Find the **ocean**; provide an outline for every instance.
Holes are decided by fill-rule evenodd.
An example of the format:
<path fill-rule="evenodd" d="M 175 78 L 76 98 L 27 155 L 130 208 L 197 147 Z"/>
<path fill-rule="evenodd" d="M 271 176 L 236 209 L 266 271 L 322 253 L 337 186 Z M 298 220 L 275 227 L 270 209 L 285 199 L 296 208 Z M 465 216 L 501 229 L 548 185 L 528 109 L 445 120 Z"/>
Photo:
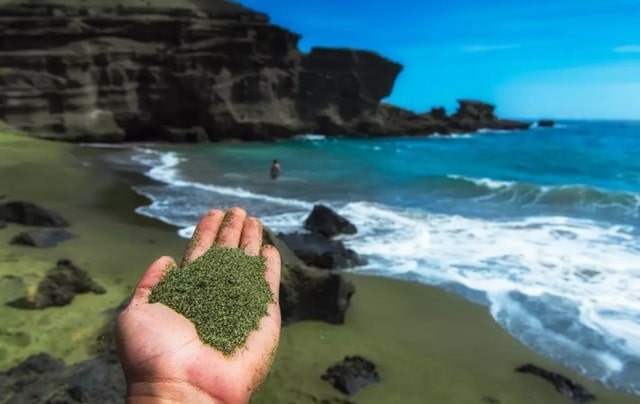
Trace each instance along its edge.
<path fill-rule="evenodd" d="M 138 213 L 178 226 L 180 236 L 189 237 L 197 220 L 207 209 L 239 205 L 278 232 L 302 231 L 302 223 L 315 203 L 327 204 L 358 226 L 358 234 L 341 238 L 346 245 L 367 258 L 369 264 L 352 272 L 400 278 L 444 288 L 486 306 L 497 322 L 522 342 L 537 351 L 610 386 L 640 395 L 640 157 L 640 122 L 569 121 L 560 123 L 554 128 L 535 128 L 521 132 L 482 131 L 478 134 L 370 139 L 334 138 L 312 135 L 275 143 L 138 146 L 107 155 L 113 164 L 133 165 L 158 182 L 134 188 L 137 192 L 148 197 L 153 203 L 138 208 Z M 277 182 L 268 178 L 271 160 L 279 159 L 283 175 Z"/>

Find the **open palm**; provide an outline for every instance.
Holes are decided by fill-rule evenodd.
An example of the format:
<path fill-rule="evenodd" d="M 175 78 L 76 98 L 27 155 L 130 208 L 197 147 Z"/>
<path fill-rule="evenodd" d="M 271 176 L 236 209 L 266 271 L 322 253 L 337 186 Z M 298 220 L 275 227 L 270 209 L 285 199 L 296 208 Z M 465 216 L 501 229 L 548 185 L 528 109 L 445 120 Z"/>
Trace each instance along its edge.
<path fill-rule="evenodd" d="M 266 260 L 265 276 L 274 297 L 274 302 L 269 306 L 267 315 L 261 319 L 258 329 L 250 333 L 245 346 L 239 349 L 229 357 L 201 342 L 193 324 L 184 317 L 163 304 L 148 302 L 150 291 L 164 276 L 166 272 L 177 266 L 170 257 L 162 257 L 152 264 L 137 285 L 131 303 L 119 316 L 116 331 L 119 354 L 127 382 L 127 398 L 129 402 L 187 402 L 244 403 L 249 401 L 252 393 L 267 373 L 279 341 L 280 327 L 280 310 L 277 302 L 280 276 L 280 257 L 277 249 L 271 246 L 262 247 L 262 226 L 256 218 L 248 218 L 244 209 L 232 208 L 226 214 L 228 222 L 221 226 L 226 213 L 214 209 L 200 220 L 185 253 L 183 263 L 189 263 L 201 256 L 214 245 L 232 248 L 243 248 L 247 255 L 263 255 Z"/>

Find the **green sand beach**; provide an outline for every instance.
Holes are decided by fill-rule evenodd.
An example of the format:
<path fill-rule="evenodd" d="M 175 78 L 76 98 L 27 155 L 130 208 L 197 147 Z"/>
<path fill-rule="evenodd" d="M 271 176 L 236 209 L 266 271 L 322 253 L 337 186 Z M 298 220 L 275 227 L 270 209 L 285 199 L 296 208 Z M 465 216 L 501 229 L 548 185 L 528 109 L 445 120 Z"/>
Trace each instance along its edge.
<path fill-rule="evenodd" d="M 570 403 L 570 399 L 557 393 L 551 384 L 534 376 L 513 372 L 514 368 L 526 363 L 532 363 L 572 378 L 595 394 L 599 403 L 637 403 L 639 398 L 611 390 L 535 353 L 513 338 L 493 321 L 487 309 L 435 288 L 407 282 L 375 277 L 349 275 L 357 287 L 344 326 L 305 321 L 285 327 L 272 371 L 253 401 L 257 403 L 311 403 L 349 400 L 360 403 Z M 147 266 L 159 255 L 181 256 L 186 241 L 177 236 L 175 229 L 134 213 L 135 207 L 148 202 L 131 191 L 131 185 L 140 179 L 104 171 L 101 167 L 83 164 L 79 156 L 100 151 L 3 134 L 0 138 L 0 195 L 35 202 L 59 213 L 71 223 L 69 230 L 78 236 L 54 248 L 38 249 L 8 245 L 8 241 L 23 228 L 12 223 L 0 231 L 0 290 L 4 302 L 13 291 L 10 275 L 35 279 L 61 258 L 69 258 L 108 290 L 104 295 L 79 295 L 69 306 L 29 311 L 0 305 L 0 368 L 4 371 L 33 353 L 46 352 L 70 364 L 89 358 L 89 347 L 108 318 L 108 312 L 124 299 Z M 345 397 L 319 378 L 325 369 L 345 356 L 362 355 L 377 364 L 382 382 L 368 387 L 351 397 Z"/>

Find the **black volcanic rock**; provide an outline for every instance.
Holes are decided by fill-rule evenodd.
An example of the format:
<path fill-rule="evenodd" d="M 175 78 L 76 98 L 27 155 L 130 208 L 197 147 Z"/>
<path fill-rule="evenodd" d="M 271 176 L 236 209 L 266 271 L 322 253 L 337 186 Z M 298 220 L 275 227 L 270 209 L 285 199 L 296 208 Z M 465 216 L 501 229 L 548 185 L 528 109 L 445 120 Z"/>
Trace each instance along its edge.
<path fill-rule="evenodd" d="M 106 404 L 123 402 L 126 391 L 126 385 L 123 373 L 117 358 L 109 357 L 105 355 L 96 357 L 70 366 L 65 366 L 63 362 L 44 353 L 40 353 L 29 357 L 19 364 L 5 372 L 0 372 L 0 401 L 7 404 L 66 403 L 85 403 Z"/>
<path fill-rule="evenodd" d="M 63 229 L 34 229 L 20 233 L 13 238 L 10 243 L 20 245 L 43 248 L 53 247 L 64 241 L 75 237 L 75 235 Z"/>
<path fill-rule="evenodd" d="M 552 384 L 559 393 L 572 399 L 575 404 L 581 404 L 590 401 L 595 401 L 596 397 L 581 385 L 560 374 L 549 371 L 532 364 L 526 364 L 515 369 L 516 372 L 527 373 L 543 378 Z"/>
<path fill-rule="evenodd" d="M 43 309 L 55 306 L 64 306 L 69 304 L 74 298 L 76 294 L 89 293 L 102 294 L 106 292 L 104 288 L 96 283 L 86 272 L 78 267 L 68 260 L 60 260 L 55 267 L 48 270 L 43 279 L 39 283 L 35 295 L 22 297 L 7 304 L 13 307 L 25 309 Z"/>
<path fill-rule="evenodd" d="M 311 212 L 304 222 L 304 228 L 310 231 L 318 233 L 326 237 L 332 237 L 341 234 L 356 234 L 357 230 L 356 226 L 345 218 L 337 213 L 327 206 L 319 204 L 314 206 Z"/>
<path fill-rule="evenodd" d="M 344 324 L 346 312 L 349 307 L 351 298 L 355 292 L 355 285 L 340 274 L 332 272 L 322 272 L 318 270 L 306 270 L 302 267 L 294 266 L 289 269 L 287 276 L 281 284 L 279 298 L 283 324 L 290 324 L 295 322 L 308 320 L 317 321 L 322 321 L 333 324 Z"/>
<path fill-rule="evenodd" d="M 451 127 L 458 131 L 469 132 L 473 132 L 482 129 L 507 130 L 524 130 L 529 128 L 532 124 L 500 119 L 495 115 L 495 106 L 478 100 L 458 100 L 459 106 L 458 110 L 449 119 L 449 123 Z"/>
<path fill-rule="evenodd" d="M 337 389 L 343 393 L 348 395 L 352 395 L 363 388 L 371 384 L 380 382 L 380 377 L 374 364 L 370 361 L 360 356 L 347 356 L 340 362 L 335 364 L 328 368 L 321 378 L 329 382 Z"/>
<path fill-rule="evenodd" d="M 351 298 L 355 292 L 355 285 L 339 273 L 324 271 L 308 266 L 297 257 L 282 240 L 278 238 L 266 227 L 263 232 L 264 243 L 273 245 L 280 251 L 282 266 L 282 271 L 279 300 L 283 325 L 300 321 L 309 320 L 322 321 L 334 324 L 344 324 L 346 311 L 349 307 Z"/>
<path fill-rule="evenodd" d="M 67 227 L 69 224 L 66 220 L 56 213 L 48 210 L 30 202 L 20 201 L 11 201 L 0 205 L 0 215 L 6 222 L 16 223 L 30 226 L 53 227 Z"/>
<path fill-rule="evenodd" d="M 329 239 L 319 234 L 315 233 L 306 234 L 302 233 L 293 233 L 291 234 L 279 234 L 278 238 L 284 242 L 300 259 L 308 265 L 319 268 L 332 270 L 339 269 L 345 269 L 360 265 L 366 264 L 365 260 L 359 257 L 357 253 L 351 249 L 347 249 L 341 241 Z"/>
<path fill-rule="evenodd" d="M 552 120 L 541 120 L 537 122 L 538 127 L 553 127 L 555 126 L 555 122 Z"/>
<path fill-rule="evenodd" d="M 423 115 L 379 102 L 391 93 L 402 66 L 374 52 L 364 50 L 316 48 L 305 54 L 298 49 L 299 35 L 269 23 L 268 16 L 225 0 L 125 1 L 96 0 L 89 3 L 79 0 L 16 0 L 0 5 L 0 120 L 34 135 L 57 140 L 103 142 L 140 141 L 202 142 L 227 139 L 270 140 L 306 133 L 363 136 L 403 135 L 442 133 L 483 127 L 502 128 L 523 128 L 528 125 L 499 120 L 492 115 L 476 115 L 467 101 L 460 116 L 449 117 L 439 108 Z"/>
<path fill-rule="evenodd" d="M 447 114 L 445 108 L 443 107 L 432 107 L 428 114 L 431 118 L 438 120 L 444 120 L 447 118 Z"/>

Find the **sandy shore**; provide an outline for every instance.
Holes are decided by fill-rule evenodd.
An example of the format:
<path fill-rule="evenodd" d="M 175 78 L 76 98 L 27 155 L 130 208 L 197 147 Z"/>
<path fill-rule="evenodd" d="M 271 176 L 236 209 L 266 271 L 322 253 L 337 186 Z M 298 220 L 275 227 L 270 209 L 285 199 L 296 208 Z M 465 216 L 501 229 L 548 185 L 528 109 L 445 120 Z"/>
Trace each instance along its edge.
<path fill-rule="evenodd" d="M 599 383 L 587 380 L 566 368 L 536 354 L 514 339 L 494 322 L 485 308 L 432 287 L 375 277 L 351 276 L 357 288 L 345 325 L 335 326 L 314 322 L 299 323 L 285 328 L 272 373 L 253 400 L 258 403 L 309 403 L 348 399 L 319 378 L 326 368 L 349 353 L 363 355 L 378 364 L 382 383 L 368 387 L 350 399 L 359 403 L 568 403 L 572 401 L 558 394 L 550 384 L 533 376 L 514 373 L 513 368 L 529 362 L 566 375 L 591 390 L 601 403 L 638 403 L 640 398 L 607 389 Z M 52 249 L 34 249 L 9 245 L 8 241 L 22 228 L 16 224 L 0 230 L 0 278 L 7 275 L 36 276 L 52 266 L 60 258 L 69 258 L 85 269 L 108 290 L 108 294 L 78 296 L 70 306 L 39 311 L 24 311 L 0 304 L 0 368 L 6 369 L 31 354 L 44 351 L 72 363 L 88 358 L 87 348 L 107 318 L 107 310 L 116 306 L 125 298 L 140 275 L 157 256 L 166 254 L 179 257 L 185 244 L 171 227 L 135 214 L 132 209 L 147 202 L 129 189 L 136 178 L 105 171 L 98 165 L 85 166 L 77 156 L 87 152 L 75 146 L 0 135 L 0 195 L 37 202 L 60 213 L 72 223 L 70 230 L 79 236 Z M 0 281 L 0 297 L 7 292 Z"/>

